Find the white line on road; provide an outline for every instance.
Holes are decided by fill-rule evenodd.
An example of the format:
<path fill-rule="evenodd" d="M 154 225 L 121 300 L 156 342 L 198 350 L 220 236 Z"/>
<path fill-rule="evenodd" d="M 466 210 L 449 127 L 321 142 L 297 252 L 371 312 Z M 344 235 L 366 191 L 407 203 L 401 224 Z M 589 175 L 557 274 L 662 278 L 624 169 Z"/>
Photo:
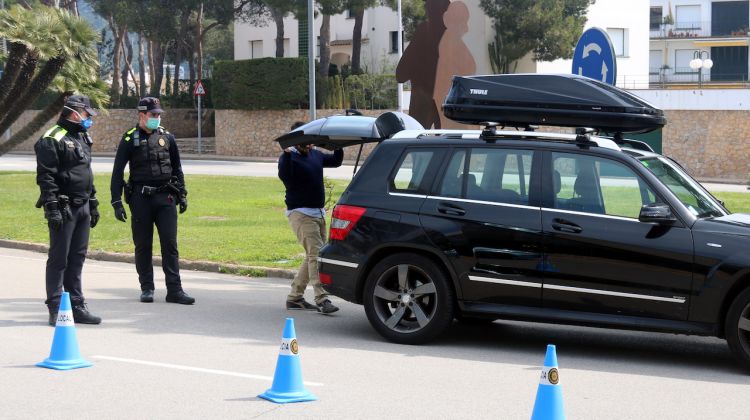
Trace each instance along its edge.
<path fill-rule="evenodd" d="M 24 257 L 16 256 L 4 255 L 0 255 L 0 258 L 21 259 L 20 260 L 40 261 L 46 261 L 46 258 L 38 258 Z"/>
<path fill-rule="evenodd" d="M 98 359 L 145 365 L 150 366 L 160 367 L 206 373 L 245 378 L 265 380 L 266 381 L 273 381 L 273 377 L 258 375 L 210 369 L 164 363 L 145 361 L 133 359 L 115 357 L 99 355 L 93 356 L 93 358 Z M 305 386 L 323 386 L 323 383 L 304 381 Z"/>

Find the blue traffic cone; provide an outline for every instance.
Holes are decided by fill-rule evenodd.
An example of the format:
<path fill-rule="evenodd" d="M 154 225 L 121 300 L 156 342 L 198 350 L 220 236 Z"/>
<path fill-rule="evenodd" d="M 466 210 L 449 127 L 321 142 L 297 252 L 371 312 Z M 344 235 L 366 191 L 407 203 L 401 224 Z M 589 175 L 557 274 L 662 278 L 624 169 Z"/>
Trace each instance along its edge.
<path fill-rule="evenodd" d="M 90 362 L 81 358 L 77 338 L 71 306 L 70 300 L 68 292 L 63 292 L 58 312 L 55 331 L 51 349 L 50 356 L 42 362 L 36 364 L 37 366 L 60 370 L 66 370 L 93 366 Z"/>
<path fill-rule="evenodd" d="M 313 401 L 317 400 L 317 397 L 310 393 L 304 386 L 302 376 L 300 360 L 298 353 L 299 348 L 296 337 L 293 318 L 286 318 L 280 351 L 277 361 L 272 387 L 257 397 L 263 398 L 276 403 L 283 403 Z"/>
<path fill-rule="evenodd" d="M 563 420 L 567 417 L 565 417 L 561 387 L 555 345 L 548 345 L 544 362 L 531 420 Z"/>

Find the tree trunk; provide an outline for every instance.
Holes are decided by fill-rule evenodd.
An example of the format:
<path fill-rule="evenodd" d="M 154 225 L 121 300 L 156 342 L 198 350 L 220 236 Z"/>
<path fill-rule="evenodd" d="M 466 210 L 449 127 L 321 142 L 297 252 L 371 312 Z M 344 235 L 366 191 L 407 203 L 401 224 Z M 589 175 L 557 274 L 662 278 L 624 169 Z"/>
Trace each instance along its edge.
<path fill-rule="evenodd" d="M 143 32 L 139 34 L 138 53 L 139 75 L 140 88 L 138 94 L 139 97 L 143 97 L 146 96 L 146 85 L 145 64 L 144 53 L 145 45 Z"/>
<path fill-rule="evenodd" d="M 203 78 L 203 54 L 202 41 L 204 33 L 203 32 L 204 2 L 200 2 L 197 16 L 196 35 L 195 41 L 196 57 L 196 67 L 197 79 L 200 80 Z M 195 84 L 191 81 L 191 88 Z"/>
<path fill-rule="evenodd" d="M 113 55 L 113 64 L 112 83 L 110 92 L 111 102 L 114 106 L 118 106 L 120 102 L 120 79 L 119 79 L 121 68 L 120 70 L 121 65 L 120 58 L 122 49 L 120 48 L 123 44 L 123 38 L 127 28 L 117 26 L 112 15 L 108 16 L 108 22 L 114 38 Z"/>
<path fill-rule="evenodd" d="M 5 100 L 0 103 L 0 119 L 7 115 L 11 109 L 24 94 L 32 81 L 37 66 L 38 58 L 37 54 L 33 52 L 28 53 L 25 61 L 15 81 L 7 95 Z M 2 130 L 0 134 L 4 133 L 6 130 Z"/>
<path fill-rule="evenodd" d="M 28 54 L 28 49 L 23 43 L 9 42 L 8 45 L 8 57 L 4 67 L 4 70 L 0 79 L 0 104 L 6 99 L 8 94 L 15 82 L 24 65 L 25 60 Z"/>
<path fill-rule="evenodd" d="M 356 10 L 352 39 L 352 41 L 351 74 L 358 74 L 362 73 L 361 68 L 361 50 L 362 30 L 364 14 L 364 8 Z"/>
<path fill-rule="evenodd" d="M 175 64 L 172 82 L 173 83 L 172 94 L 176 96 L 179 92 L 180 65 L 183 60 L 183 53 L 188 51 L 189 47 L 186 41 L 188 24 L 190 15 L 190 11 L 183 11 L 180 20 L 180 24 L 178 36 L 175 42 Z"/>
<path fill-rule="evenodd" d="M 153 53 L 154 59 L 153 63 L 154 71 L 154 78 L 152 82 L 151 91 L 151 96 L 156 97 L 160 97 L 161 93 L 161 86 L 163 79 L 163 67 L 165 52 L 165 48 L 160 41 L 153 41 Z"/>
<path fill-rule="evenodd" d="M 323 15 L 320 32 L 320 52 L 319 77 L 320 83 L 316 83 L 316 86 L 319 86 L 317 103 L 322 104 L 325 102 L 328 93 L 327 84 L 327 80 L 330 63 L 330 15 Z"/>
<path fill-rule="evenodd" d="M 40 112 L 27 124 L 23 128 L 17 132 L 7 141 L 0 144 L 0 156 L 4 155 L 25 141 L 41 129 L 52 119 L 62 111 L 65 100 L 68 96 L 73 94 L 73 92 L 65 92 L 59 94 L 57 98 L 44 109 Z"/>
<path fill-rule="evenodd" d="M 0 122 L 0 133 L 4 133 L 19 116 L 35 102 L 38 98 L 47 88 L 62 68 L 65 63 L 66 58 L 63 56 L 57 56 L 48 60 L 39 72 L 30 83 L 28 88 L 22 95 L 15 97 L 16 99 L 10 111 L 4 116 Z"/>
<path fill-rule="evenodd" d="M 189 52 L 189 57 L 188 61 L 189 69 L 189 86 L 192 86 L 191 87 L 195 85 L 196 76 L 195 59 L 195 51 L 191 49 Z"/>
<path fill-rule="evenodd" d="M 154 52 L 154 44 L 152 40 L 147 40 L 147 56 L 149 64 L 149 83 L 152 90 L 153 88 L 156 77 L 155 69 Z"/>
<path fill-rule="evenodd" d="M 121 46 L 123 55 L 123 61 L 126 63 L 121 72 L 122 94 L 121 92 L 122 97 L 128 97 L 129 95 L 128 72 L 130 68 L 130 63 L 132 60 L 133 52 L 132 48 L 132 44 L 130 41 L 129 36 L 126 31 L 123 40 L 123 45 Z"/>
<path fill-rule="evenodd" d="M 275 56 L 280 58 L 284 56 L 284 34 L 285 30 L 284 25 L 284 15 L 279 9 L 275 8 L 270 8 L 270 12 L 274 21 L 276 26 L 275 51 Z"/>

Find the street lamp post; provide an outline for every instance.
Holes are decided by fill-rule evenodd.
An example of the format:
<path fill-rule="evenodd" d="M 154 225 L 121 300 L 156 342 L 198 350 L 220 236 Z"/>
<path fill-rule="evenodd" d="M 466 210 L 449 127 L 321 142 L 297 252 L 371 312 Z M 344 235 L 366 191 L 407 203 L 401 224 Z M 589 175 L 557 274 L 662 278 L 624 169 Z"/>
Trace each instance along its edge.
<path fill-rule="evenodd" d="M 699 87 L 701 90 L 703 86 L 703 69 L 710 70 L 713 65 L 713 61 L 709 57 L 709 53 L 704 50 L 695 50 L 694 53 L 694 58 L 690 61 L 689 65 L 691 69 L 698 71 Z"/>

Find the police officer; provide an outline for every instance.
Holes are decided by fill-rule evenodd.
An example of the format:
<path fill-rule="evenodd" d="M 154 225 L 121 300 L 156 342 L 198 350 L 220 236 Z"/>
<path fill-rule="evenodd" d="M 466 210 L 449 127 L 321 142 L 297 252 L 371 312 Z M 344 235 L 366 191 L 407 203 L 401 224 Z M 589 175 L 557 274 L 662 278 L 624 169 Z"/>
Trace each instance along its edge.
<path fill-rule="evenodd" d="M 55 325 L 63 289 L 70 294 L 73 315 L 75 323 L 88 324 L 99 324 L 102 320 L 88 311 L 82 291 L 81 273 L 87 252 L 90 228 L 95 227 L 99 219 L 98 205 L 91 167 L 91 150 L 92 140 L 87 131 L 93 123 L 91 117 L 97 114 L 92 108 L 88 97 L 80 95 L 68 96 L 56 125 L 47 130 L 34 146 L 37 160 L 37 182 L 41 193 L 36 207 L 44 207 L 44 214 L 49 226 L 50 245 L 46 267 L 46 291 L 50 325 Z"/>
<path fill-rule="evenodd" d="M 166 302 L 192 305 L 196 301 L 182 290 L 179 269 L 177 238 L 177 205 L 181 214 L 187 210 L 187 193 L 177 145 L 173 135 L 160 126 L 160 117 L 163 112 L 158 98 L 144 97 L 138 103 L 138 124 L 123 135 L 117 149 L 111 181 L 111 196 L 116 218 L 125 223 L 127 216 L 122 200 L 123 188 L 125 202 L 129 204 L 132 218 L 131 225 L 135 251 L 136 268 L 141 286 L 140 302 L 154 302 L 154 286 L 152 257 L 153 227 L 155 224 L 159 234 L 162 256 L 162 264 L 166 279 Z M 129 165 L 129 182 L 125 184 L 123 175 L 125 164 Z"/>

